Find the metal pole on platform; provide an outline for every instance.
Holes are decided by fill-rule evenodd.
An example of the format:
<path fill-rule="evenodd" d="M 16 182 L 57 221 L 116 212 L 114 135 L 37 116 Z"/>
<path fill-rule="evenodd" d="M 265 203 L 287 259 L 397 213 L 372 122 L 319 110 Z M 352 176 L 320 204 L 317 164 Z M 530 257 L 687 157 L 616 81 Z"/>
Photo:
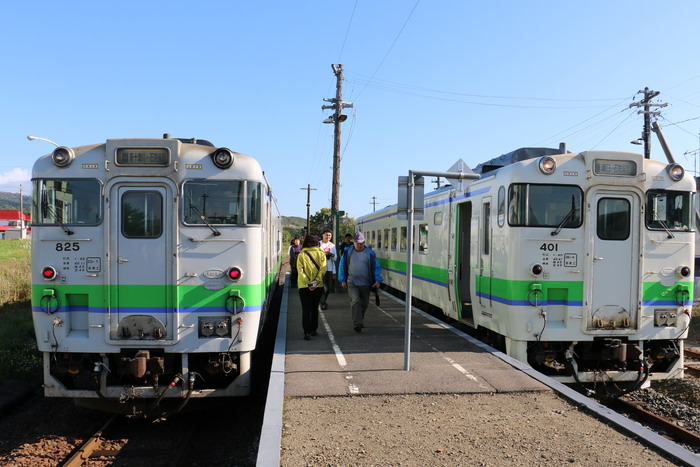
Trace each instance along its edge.
<path fill-rule="evenodd" d="M 410 352 L 411 344 L 410 340 L 411 328 L 412 290 L 412 281 L 413 267 L 412 262 L 414 246 L 413 241 L 414 234 L 413 229 L 416 199 L 415 201 L 416 180 L 424 176 L 434 176 L 447 178 L 455 186 L 458 181 L 462 191 L 461 180 L 475 180 L 480 178 L 480 175 L 472 172 L 466 165 L 458 162 L 451 170 L 460 170 L 459 172 L 453 171 L 446 172 L 416 171 L 409 170 L 409 174 L 407 182 L 406 210 L 407 228 L 406 282 L 404 346 L 404 371 L 410 371 Z M 399 217 L 404 212 L 399 199 Z M 422 190 L 419 190 L 420 203 L 423 204 Z M 422 220 L 422 207 L 419 214 Z"/>
<path fill-rule="evenodd" d="M 411 321 L 412 295 L 412 271 L 413 243 L 414 202 L 415 186 L 415 182 L 413 172 L 409 171 L 408 183 L 407 218 L 407 260 L 406 279 L 405 316 L 404 351 L 404 371 L 410 371 L 410 343 Z"/>

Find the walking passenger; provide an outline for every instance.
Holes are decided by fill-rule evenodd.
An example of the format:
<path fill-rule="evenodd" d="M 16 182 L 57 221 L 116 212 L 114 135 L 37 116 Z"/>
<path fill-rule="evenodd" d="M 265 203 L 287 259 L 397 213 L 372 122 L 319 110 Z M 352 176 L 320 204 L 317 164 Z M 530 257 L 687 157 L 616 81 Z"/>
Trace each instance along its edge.
<path fill-rule="evenodd" d="M 324 292 L 321 298 L 320 304 L 321 310 L 325 310 L 328 308 L 327 303 L 327 299 L 329 294 L 335 285 L 336 273 L 336 266 L 335 262 L 336 256 L 336 246 L 331 242 L 332 236 L 332 232 L 327 229 L 322 232 L 322 240 L 319 246 L 325 253 L 327 264 L 327 270 L 325 273 L 323 281 L 324 287 Z"/>
<path fill-rule="evenodd" d="M 338 277 L 342 287 L 349 292 L 353 325 L 355 331 L 360 333 L 364 326 L 363 322 L 366 310 L 368 306 L 371 288 L 378 289 L 383 281 L 381 273 L 381 267 L 373 250 L 365 245 L 364 235 L 360 232 L 355 232 L 353 239 L 353 247 L 345 249 L 339 265 Z"/>
<path fill-rule="evenodd" d="M 298 276 L 297 265 L 297 260 L 298 256 L 302 249 L 301 244 L 301 240 L 297 235 L 292 241 L 291 245 L 289 249 L 289 262 L 291 270 L 291 276 L 290 281 L 292 289 L 293 288 L 297 287 Z"/>
<path fill-rule="evenodd" d="M 318 246 L 319 244 L 318 237 L 312 234 L 305 237 L 302 246 L 302 250 L 299 254 L 297 259 L 298 281 L 299 295 L 302 308 L 302 324 L 304 332 L 304 339 L 309 340 L 311 336 L 317 336 L 318 320 L 318 309 L 320 300 L 324 290 L 323 283 L 323 279 L 327 268 L 325 254 Z"/>

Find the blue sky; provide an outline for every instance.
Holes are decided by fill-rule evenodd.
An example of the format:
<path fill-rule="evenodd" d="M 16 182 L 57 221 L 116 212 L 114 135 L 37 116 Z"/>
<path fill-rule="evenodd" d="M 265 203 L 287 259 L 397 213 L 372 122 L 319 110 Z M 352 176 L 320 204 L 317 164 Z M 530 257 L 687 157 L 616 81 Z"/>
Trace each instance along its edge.
<path fill-rule="evenodd" d="M 28 191 L 31 167 L 36 158 L 53 150 L 49 144 L 25 139 L 31 134 L 69 146 L 99 143 L 114 137 L 198 137 L 257 158 L 268 176 L 283 215 L 306 217 L 306 185 L 311 184 L 311 213 L 331 205 L 333 126 L 321 123 L 331 112 L 321 110 L 322 98 L 335 96 L 335 79 L 330 64 L 345 65 L 344 100 L 355 103 L 343 125 L 340 207 L 353 218 L 372 211 L 373 196 L 379 208 L 396 202 L 397 178 L 411 170 L 445 171 L 460 157 L 470 166 L 523 146 L 556 146 L 563 140 L 573 152 L 594 149 L 642 152 L 629 142 L 641 136 L 642 116 L 628 106 L 646 86 L 661 93 L 655 101 L 668 103 L 658 121 L 677 160 L 692 172 L 698 170 L 698 155 L 687 154 L 700 148 L 700 35 L 697 31 L 700 1 L 593 0 L 588 2 L 427 0 L 265 1 L 204 1 L 197 2 L 71 1 L 4 2 L 0 8 L 0 41 L 2 45 L 0 191 Z M 652 158 L 666 160 L 653 134 Z"/>

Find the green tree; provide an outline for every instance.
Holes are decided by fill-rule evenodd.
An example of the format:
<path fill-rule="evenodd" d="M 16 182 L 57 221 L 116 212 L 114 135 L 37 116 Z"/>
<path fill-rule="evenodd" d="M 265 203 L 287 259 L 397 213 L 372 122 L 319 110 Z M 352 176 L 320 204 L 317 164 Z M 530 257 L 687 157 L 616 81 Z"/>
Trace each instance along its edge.
<path fill-rule="evenodd" d="M 310 224 L 311 232 L 320 236 L 321 232 L 326 229 L 334 230 L 334 220 L 331 215 L 331 210 L 328 208 L 322 208 L 310 217 Z M 339 228 L 339 237 L 342 238 L 347 233 L 354 233 L 355 225 L 355 219 L 346 217 L 340 219 Z M 334 240 L 335 244 L 339 241 Z"/>

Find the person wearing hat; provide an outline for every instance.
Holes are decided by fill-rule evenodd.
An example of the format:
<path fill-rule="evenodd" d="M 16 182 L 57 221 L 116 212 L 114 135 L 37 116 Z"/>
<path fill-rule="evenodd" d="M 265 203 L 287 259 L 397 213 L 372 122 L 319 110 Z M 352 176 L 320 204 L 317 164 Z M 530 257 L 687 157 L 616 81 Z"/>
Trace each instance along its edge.
<path fill-rule="evenodd" d="M 381 273 L 381 267 L 373 250 L 365 245 L 365 239 L 362 232 L 355 232 L 353 239 L 353 247 L 344 249 L 338 269 L 338 278 L 343 289 L 347 289 L 350 297 L 353 326 L 355 331 L 360 333 L 364 326 L 363 322 L 366 310 L 369 304 L 371 288 L 377 289 L 383 281 Z"/>

